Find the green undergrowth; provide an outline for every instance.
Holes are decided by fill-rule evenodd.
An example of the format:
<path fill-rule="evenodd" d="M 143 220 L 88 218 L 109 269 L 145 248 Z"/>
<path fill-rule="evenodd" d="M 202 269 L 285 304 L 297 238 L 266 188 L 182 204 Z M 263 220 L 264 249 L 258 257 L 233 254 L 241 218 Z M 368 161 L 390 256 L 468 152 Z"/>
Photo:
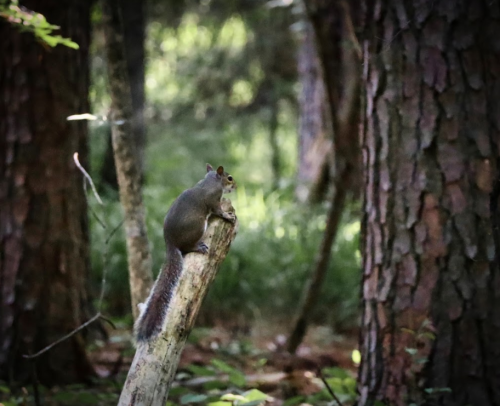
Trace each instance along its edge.
<path fill-rule="evenodd" d="M 309 273 L 314 262 L 325 226 L 325 207 L 314 208 L 299 205 L 290 198 L 290 190 L 280 190 L 266 194 L 261 190 L 248 190 L 242 185 L 231 197 L 240 223 L 238 234 L 215 280 L 203 305 L 200 316 L 202 320 L 209 322 L 225 319 L 250 321 L 254 319 L 274 317 L 288 319 L 297 306 Z M 326 278 L 312 319 L 342 327 L 349 328 L 355 325 L 357 312 L 357 286 L 359 282 L 359 254 L 357 250 L 359 223 L 346 215 L 341 225 Z M 105 230 L 95 218 L 91 218 L 92 240 L 93 285 L 97 294 L 106 255 L 106 309 L 113 315 L 122 315 L 129 312 L 128 276 L 123 226 L 106 246 L 105 241 L 112 229 L 122 222 L 122 213 L 118 202 L 106 200 L 104 206 L 92 204 L 94 212 L 108 224 Z M 151 243 L 154 271 L 158 272 L 165 257 L 162 226 L 164 215 L 172 199 L 167 190 L 156 186 L 147 186 L 144 191 L 147 213 L 148 232 Z"/>

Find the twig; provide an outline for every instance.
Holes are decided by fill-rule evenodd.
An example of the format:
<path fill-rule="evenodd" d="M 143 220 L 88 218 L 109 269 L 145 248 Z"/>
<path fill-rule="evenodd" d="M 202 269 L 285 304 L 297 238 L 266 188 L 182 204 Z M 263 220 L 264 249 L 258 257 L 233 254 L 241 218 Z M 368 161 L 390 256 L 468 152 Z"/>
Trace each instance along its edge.
<path fill-rule="evenodd" d="M 109 319 L 101 315 L 100 319 L 106 322 L 111 325 L 112 328 L 115 329 L 116 329 L 116 327 L 112 320 Z"/>
<path fill-rule="evenodd" d="M 103 203 L 98 193 L 92 180 L 92 179 L 88 173 L 79 162 L 78 153 L 79 152 L 75 152 L 73 156 L 74 161 L 79 170 L 80 170 L 87 180 L 91 186 L 93 192 L 98 202 L 102 205 L 103 205 Z"/>
<path fill-rule="evenodd" d="M 99 312 L 86 322 L 75 329 L 66 335 L 62 337 L 58 340 L 47 346 L 33 355 L 23 355 L 24 358 L 28 359 L 32 359 L 37 357 L 41 355 L 49 350 L 58 344 L 66 340 L 92 323 L 100 318 L 101 318 L 101 313 Z"/>
<path fill-rule="evenodd" d="M 343 405 L 333 391 L 331 387 L 326 380 L 320 368 L 318 368 L 317 373 L 325 386 L 332 397 L 338 404 L 339 406 L 343 406 Z"/>

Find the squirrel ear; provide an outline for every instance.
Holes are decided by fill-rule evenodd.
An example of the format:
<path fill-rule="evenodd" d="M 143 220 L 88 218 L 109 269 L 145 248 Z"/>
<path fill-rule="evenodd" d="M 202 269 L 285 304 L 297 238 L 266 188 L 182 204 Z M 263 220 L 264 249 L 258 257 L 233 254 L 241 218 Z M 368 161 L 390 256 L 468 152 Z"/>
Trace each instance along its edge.
<path fill-rule="evenodd" d="M 207 171 L 208 172 L 213 171 L 213 169 L 211 165 L 207 163 L 206 165 Z"/>
<path fill-rule="evenodd" d="M 224 168 L 221 166 L 220 165 L 217 169 L 217 173 L 218 175 L 222 175 L 224 171 Z"/>

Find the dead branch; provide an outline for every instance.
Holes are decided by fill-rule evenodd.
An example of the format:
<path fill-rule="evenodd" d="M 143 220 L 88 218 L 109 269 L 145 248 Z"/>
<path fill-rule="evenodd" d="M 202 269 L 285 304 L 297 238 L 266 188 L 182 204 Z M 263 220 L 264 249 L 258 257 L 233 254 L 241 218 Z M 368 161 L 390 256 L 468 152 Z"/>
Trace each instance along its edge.
<path fill-rule="evenodd" d="M 196 253 L 190 253 L 185 257 L 183 270 L 178 283 L 174 290 L 167 314 L 164 321 L 161 334 L 149 341 L 139 342 L 133 362 L 130 369 L 119 400 L 119 406 L 131 405 L 152 406 L 164 406 L 185 343 L 193 326 L 202 302 L 208 290 L 209 285 L 215 277 L 219 266 L 222 262 L 236 233 L 237 226 L 218 218 L 212 218 L 203 240 L 209 247 L 209 253 L 205 255 Z M 234 211 L 229 201 L 225 200 L 222 205 L 224 211 Z"/>

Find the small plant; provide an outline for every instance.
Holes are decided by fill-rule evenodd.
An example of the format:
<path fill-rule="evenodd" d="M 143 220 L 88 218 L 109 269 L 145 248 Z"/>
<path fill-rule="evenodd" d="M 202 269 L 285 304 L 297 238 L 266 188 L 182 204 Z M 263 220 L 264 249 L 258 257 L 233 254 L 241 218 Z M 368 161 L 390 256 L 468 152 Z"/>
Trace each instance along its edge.
<path fill-rule="evenodd" d="M 196 405 L 221 406 L 257 406 L 263 404 L 268 400 L 273 400 L 270 396 L 256 389 L 247 390 L 246 385 L 246 378 L 243 372 L 223 361 L 219 359 L 213 359 L 209 365 L 201 366 L 192 364 L 187 366 L 184 371 L 177 374 L 176 379 L 181 385 L 171 389 L 169 395 L 170 400 L 166 404 L 170 406 L 177 405 Z M 194 377 L 205 381 L 202 385 L 203 393 L 198 393 L 182 386 L 182 381 Z"/>
<path fill-rule="evenodd" d="M 435 340 L 436 336 L 434 327 L 429 319 L 425 319 L 416 331 L 406 328 L 400 330 L 411 335 L 413 343 L 411 347 L 406 347 L 404 352 L 408 353 L 411 359 L 411 367 L 409 371 L 410 377 L 410 382 L 409 389 L 410 393 L 408 397 L 414 401 L 409 403 L 409 406 L 417 406 L 425 403 L 429 398 L 438 396 L 446 393 L 450 393 L 451 389 L 447 387 L 437 387 L 425 388 L 421 391 L 421 384 L 419 381 L 419 375 L 422 371 L 424 366 L 428 361 L 429 343 Z"/>

